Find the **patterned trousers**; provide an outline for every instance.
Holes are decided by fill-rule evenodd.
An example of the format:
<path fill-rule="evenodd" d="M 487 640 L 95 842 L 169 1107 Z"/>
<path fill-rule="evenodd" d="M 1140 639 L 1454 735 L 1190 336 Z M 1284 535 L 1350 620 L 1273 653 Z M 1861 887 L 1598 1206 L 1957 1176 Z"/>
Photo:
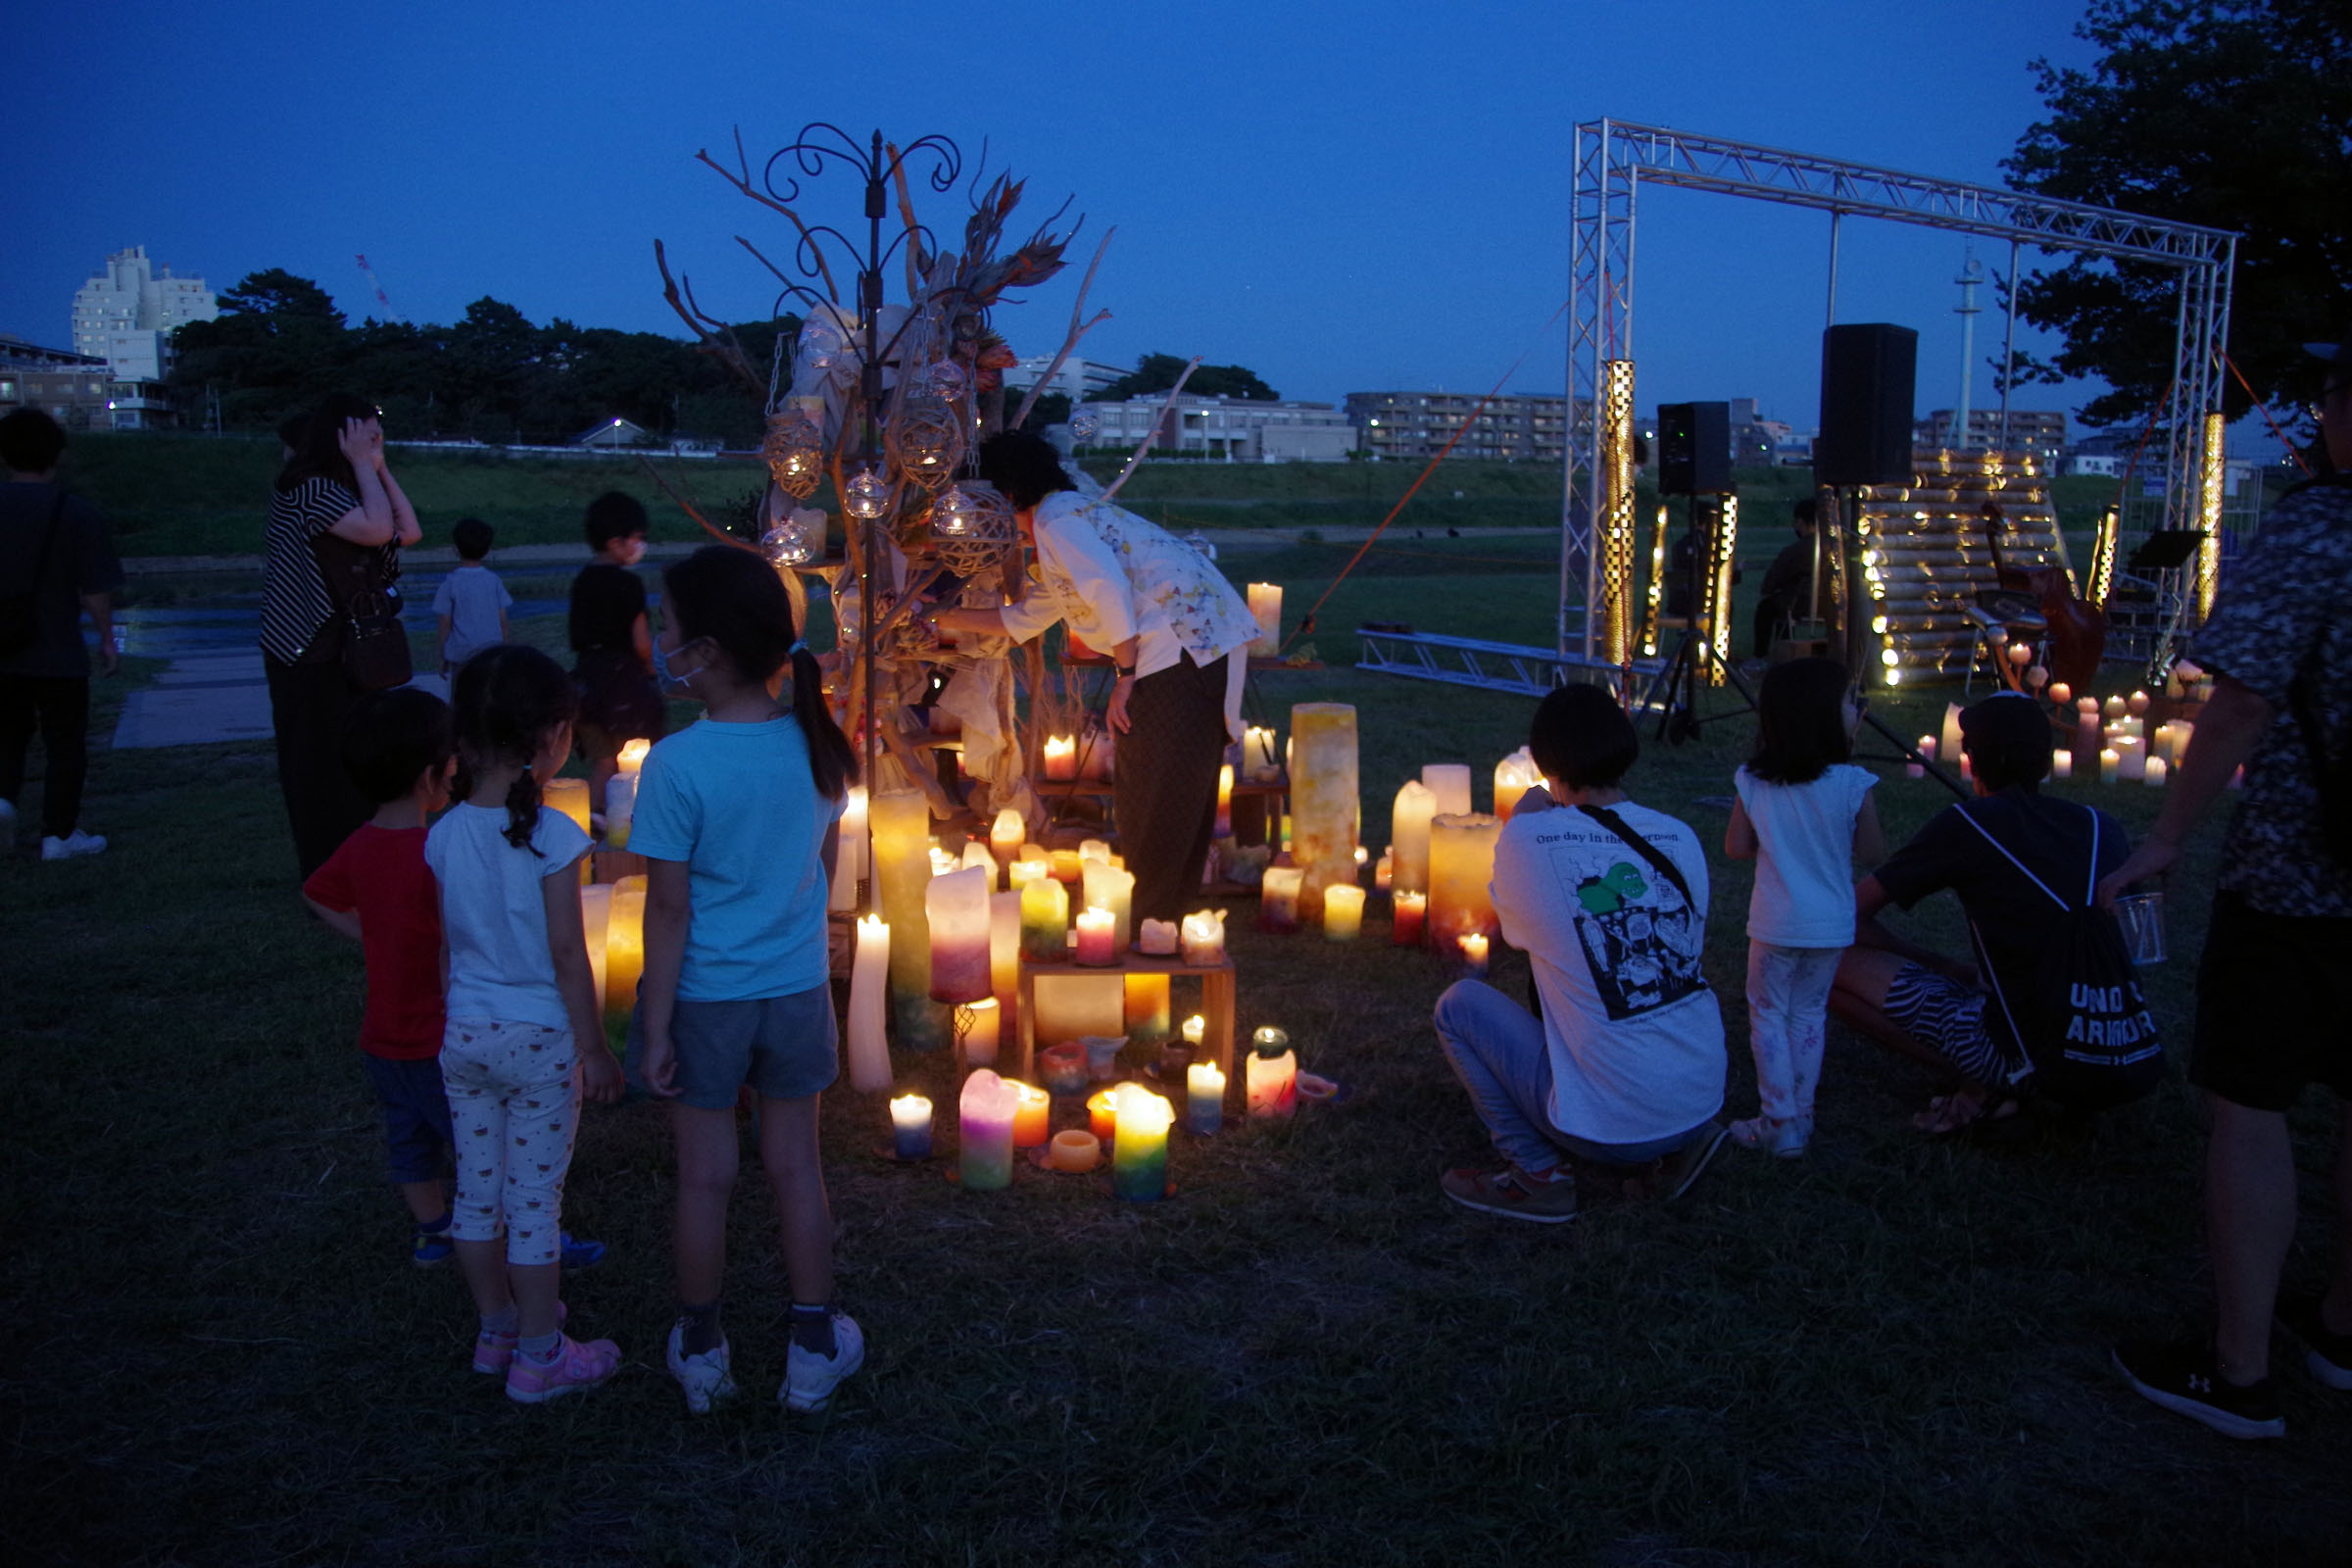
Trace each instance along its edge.
<path fill-rule="evenodd" d="M 458 1240 L 492 1241 L 505 1231 L 509 1264 L 532 1265 L 559 1261 L 563 1193 L 575 1139 L 583 1088 L 571 1030 L 456 1016 L 448 1020 L 440 1062 L 452 1116 L 457 1179 L 451 1232 Z"/>

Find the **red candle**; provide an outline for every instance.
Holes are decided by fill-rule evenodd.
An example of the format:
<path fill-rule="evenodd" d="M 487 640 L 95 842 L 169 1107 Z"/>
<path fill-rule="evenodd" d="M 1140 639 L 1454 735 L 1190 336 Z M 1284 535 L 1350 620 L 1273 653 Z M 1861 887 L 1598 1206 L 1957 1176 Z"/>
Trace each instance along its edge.
<path fill-rule="evenodd" d="M 1403 891 L 1394 894 L 1393 945 L 1415 946 L 1420 942 L 1426 910 L 1427 894 L 1420 892 Z"/>

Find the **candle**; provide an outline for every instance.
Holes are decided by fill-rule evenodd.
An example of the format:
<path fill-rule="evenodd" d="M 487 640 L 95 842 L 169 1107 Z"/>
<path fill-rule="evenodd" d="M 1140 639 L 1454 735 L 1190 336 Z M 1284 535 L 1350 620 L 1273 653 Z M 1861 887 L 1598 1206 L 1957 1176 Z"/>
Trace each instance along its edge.
<path fill-rule="evenodd" d="M 1272 1025 L 1258 1027 L 1252 1038 L 1252 1052 L 1246 1064 L 1246 1095 L 1249 1117 L 1261 1118 L 1290 1116 L 1295 1111 L 1297 1061 L 1286 1032 Z"/>
<path fill-rule="evenodd" d="M 1048 1164 L 1053 1170 L 1069 1173 L 1085 1173 L 1095 1169 L 1101 1160 L 1101 1141 L 1093 1132 L 1073 1129 L 1054 1134 L 1049 1148 Z"/>
<path fill-rule="evenodd" d="M 838 821 L 836 850 L 831 868 L 828 907 L 835 911 L 847 911 L 856 907 L 858 880 L 866 875 L 868 817 L 868 793 L 865 784 L 849 785 L 843 811 Z"/>
<path fill-rule="evenodd" d="M 1024 858 L 1013 860 L 1006 868 L 1007 887 L 1016 894 L 1033 881 L 1050 879 L 1052 867 L 1050 859 Z"/>
<path fill-rule="evenodd" d="M 619 749 L 616 755 L 616 776 L 637 776 L 645 760 L 649 754 L 653 743 L 650 739 L 640 737 L 628 740 Z"/>
<path fill-rule="evenodd" d="M 2047 684 L 2049 677 L 2048 669 L 2037 663 L 2029 666 L 2025 674 L 2025 683 L 2029 689 L 2037 691 Z"/>
<path fill-rule="evenodd" d="M 1082 1093 L 1088 1080 L 1088 1065 L 1085 1048 L 1073 1042 L 1062 1042 L 1040 1052 L 1037 1058 L 1039 1072 L 1044 1086 L 1054 1095 L 1068 1095 Z"/>
<path fill-rule="evenodd" d="M 1225 1075 L 1214 1062 L 1195 1062 L 1187 1068 L 1187 1129 L 1196 1135 L 1211 1135 L 1220 1131 L 1226 1083 Z"/>
<path fill-rule="evenodd" d="M 2178 761 L 2178 739 L 2172 723 L 2166 722 L 2157 724 L 2149 740 L 2151 758 L 2160 758 L 2170 762 Z"/>
<path fill-rule="evenodd" d="M 917 1093 L 892 1099 L 889 1103 L 894 1133 L 894 1154 L 900 1160 L 927 1159 L 932 1152 L 933 1104 L 929 1099 Z"/>
<path fill-rule="evenodd" d="M 1049 873 L 1053 879 L 1068 887 L 1077 887 L 1082 881 L 1085 862 L 1075 850 L 1053 850 L 1048 859 Z"/>
<path fill-rule="evenodd" d="M 1132 1040 L 1145 1043 L 1165 1040 L 1171 1033 L 1172 997 L 1170 977 L 1165 974 L 1150 973 L 1128 973 L 1123 978 L 1123 1009 L 1124 1033 Z"/>
<path fill-rule="evenodd" d="M 1041 1147 L 1048 1142 L 1051 1097 L 1047 1090 L 1021 1082 L 1007 1080 L 1007 1085 L 1017 1096 L 1013 1124 L 1013 1147 L 1022 1149 Z"/>
<path fill-rule="evenodd" d="M 2149 787 L 2161 787 L 2166 783 L 2169 771 L 2167 760 L 2162 756 L 2149 756 L 2144 759 L 2142 776 L 2144 784 Z"/>
<path fill-rule="evenodd" d="M 1947 703 L 1944 712 L 1936 756 L 1947 761 L 1962 755 L 1963 751 L 1962 739 L 1959 722 L 1961 709 L 1958 705 Z"/>
<path fill-rule="evenodd" d="M 966 1078 L 959 1097 L 959 1173 L 962 1186 L 971 1191 L 1004 1190 L 1010 1183 L 1014 1121 L 1021 1101 L 1015 1087 L 999 1077 L 993 1070 L 982 1068 Z"/>
<path fill-rule="evenodd" d="M 1178 922 L 1157 920 L 1147 917 L 1141 923 L 1135 946 L 1137 952 L 1146 956 L 1164 956 L 1176 954 L 1179 947 Z"/>
<path fill-rule="evenodd" d="M 1298 930 L 1299 895 L 1304 873 L 1300 867 L 1269 866 L 1262 875 L 1259 928 L 1270 933 L 1287 934 Z"/>
<path fill-rule="evenodd" d="M 987 889 L 993 893 L 996 889 L 999 873 L 999 867 L 988 845 L 978 837 L 966 839 L 958 863 L 960 868 L 977 870 L 983 873 Z"/>
<path fill-rule="evenodd" d="M 1394 872 L 1394 858 L 1390 851 L 1384 849 L 1375 865 L 1374 880 L 1375 889 L 1385 893 L 1391 891 Z"/>
<path fill-rule="evenodd" d="M 2071 751 L 2062 748 L 2053 750 L 2052 759 L 2051 777 L 2055 780 L 2064 780 L 2071 779 L 2073 772 L 2073 755 Z"/>
<path fill-rule="evenodd" d="M 1224 961 L 1225 911 L 1205 909 L 1183 917 L 1181 924 L 1181 946 L 1184 963 L 1198 967 L 1220 966 Z"/>
<path fill-rule="evenodd" d="M 1436 813 L 1436 795 L 1418 780 L 1410 780 L 1397 790 L 1393 809 L 1392 886 L 1398 893 L 1428 891 L 1431 823 Z"/>
<path fill-rule="evenodd" d="M 1235 781 L 1234 769 L 1231 763 L 1220 764 L 1212 837 L 1226 838 L 1233 836 L 1232 815 L 1232 797 Z"/>
<path fill-rule="evenodd" d="M 1541 775 L 1528 749 L 1524 747 L 1497 762 L 1494 777 L 1494 814 L 1501 821 L 1508 822 L 1521 795 L 1542 781 Z"/>
<path fill-rule="evenodd" d="M 1436 796 L 1435 814 L 1468 814 L 1471 810 L 1471 769 L 1465 764 L 1430 763 L 1423 766 L 1420 780 Z"/>
<path fill-rule="evenodd" d="M 927 851 L 931 873 L 934 879 L 958 869 L 960 864 L 959 858 L 933 843 Z"/>
<path fill-rule="evenodd" d="M 1089 838 L 1081 841 L 1078 852 L 1082 862 L 1099 862 L 1105 865 L 1109 863 L 1111 853 L 1108 843 L 1101 838 Z"/>
<path fill-rule="evenodd" d="M 1115 1137 L 1115 1109 L 1116 1088 L 1105 1088 L 1089 1097 L 1086 1102 L 1091 1133 L 1101 1142 L 1112 1142 Z"/>
<path fill-rule="evenodd" d="M 1205 1037 L 1206 1021 L 1204 1015 L 1195 1014 L 1188 1017 L 1181 1027 L 1181 1035 L 1188 1045 L 1198 1048 L 1203 1044 Z"/>
<path fill-rule="evenodd" d="M 991 1066 L 996 1059 L 1000 1046 L 1003 1010 L 999 1002 L 992 997 L 968 1004 L 967 1014 L 970 1021 L 961 1038 L 965 1063 L 970 1066 Z"/>
<path fill-rule="evenodd" d="M 2144 715 L 2152 704 L 2148 694 L 2140 690 L 2134 690 L 2126 701 L 2126 710 L 2129 714 L 2135 717 Z"/>
<path fill-rule="evenodd" d="M 622 877 L 612 885 L 607 924 L 605 1008 L 608 1017 L 625 1020 L 633 1010 L 644 960 L 643 926 L 648 880 L 643 874 Z"/>
<path fill-rule="evenodd" d="M 1174 1114 L 1168 1101 L 1136 1084 L 1121 1084 L 1116 1092 L 1112 1180 L 1114 1197 L 1132 1201 L 1151 1201 L 1163 1198 L 1168 1191 L 1168 1133 Z"/>
<path fill-rule="evenodd" d="M 2135 736 L 2125 735 L 2112 738 L 2109 746 L 2118 755 L 2117 782 L 2137 782 L 2142 781 L 2148 757 L 2144 743 Z"/>
<path fill-rule="evenodd" d="M 1022 895 L 1016 891 L 991 894 L 989 903 L 991 981 L 992 995 L 1001 1001 L 1011 999 L 1017 993 Z"/>
<path fill-rule="evenodd" d="M 2102 709 L 2105 719 L 2114 720 L 2126 716 L 2127 710 L 2126 700 L 2120 696 L 2111 696 L 2106 699 Z"/>
<path fill-rule="evenodd" d="M 1501 823 L 1485 814 L 1442 814 L 1434 819 L 1427 919 L 1432 939 L 1443 953 L 1466 932 L 1490 933 L 1499 930 L 1489 890 Z"/>
<path fill-rule="evenodd" d="M 929 856 L 930 810 L 928 798 L 916 790 L 875 792 L 868 801 L 873 850 L 873 877 L 882 915 L 890 934 L 890 1009 L 898 1046 L 924 1052 L 949 1045 L 949 1018 L 930 999 L 931 946 L 926 905 L 927 889 L 932 879 Z"/>
<path fill-rule="evenodd" d="M 1115 953 L 1124 953 L 1131 944 L 1132 898 L 1135 879 L 1133 873 L 1109 865 L 1106 860 L 1086 859 L 1083 865 L 1081 884 L 1083 902 L 1086 906 L 1105 908 L 1113 915 L 1112 945 Z"/>
<path fill-rule="evenodd" d="M 1419 945 L 1425 921 L 1427 895 L 1421 892 L 1397 892 L 1394 897 L 1392 944 L 1401 946 Z"/>
<path fill-rule="evenodd" d="M 1051 735 L 1046 738 L 1043 748 L 1044 774 L 1048 781 L 1074 781 L 1076 774 L 1076 738 L 1068 735 Z"/>
<path fill-rule="evenodd" d="M 2048 688 L 2048 696 L 2054 705 L 2061 708 L 2068 706 L 2073 700 L 2072 688 L 2065 682 L 2052 682 Z"/>
<path fill-rule="evenodd" d="M 867 1093 L 887 1091 L 892 1085 L 892 1071 L 884 1030 L 884 1010 L 891 939 L 889 925 L 878 915 L 870 914 L 858 921 L 847 1022 L 849 1066 L 853 1089 Z"/>
<path fill-rule="evenodd" d="M 1457 937 L 1457 944 L 1463 959 L 1465 972 L 1472 977 L 1483 977 L 1488 973 L 1489 938 L 1482 932 L 1469 932 Z"/>
<path fill-rule="evenodd" d="M 2120 759 L 2119 754 L 2111 749 L 2103 749 L 2098 753 L 2099 764 L 2099 778 L 2102 783 L 2112 784 L 2117 781 Z"/>
<path fill-rule="evenodd" d="M 1331 887 L 1325 890 L 1323 925 L 1326 939 L 1335 942 L 1352 941 L 1358 938 L 1365 894 L 1358 886 Z"/>
<path fill-rule="evenodd" d="M 994 857 L 1007 867 L 1018 858 L 1018 853 L 1026 838 L 1026 828 L 1021 813 L 1006 806 L 997 812 L 989 834 L 989 847 Z"/>
<path fill-rule="evenodd" d="M 612 884 L 590 884 L 580 887 L 583 933 L 591 968 L 592 984 L 600 1016 L 606 1006 L 607 957 Z"/>
<path fill-rule="evenodd" d="M 1276 732 L 1269 727 L 1248 726 L 1245 732 L 1242 755 L 1242 772 L 1250 781 L 1260 783 L 1275 782 L 1281 777 L 1282 767 L 1275 751 Z"/>
<path fill-rule="evenodd" d="M 1933 759 L 1936 756 L 1937 737 L 1924 734 L 1918 740 L 1917 749 L 1921 761 L 1906 762 L 1906 777 L 1917 778 L 1924 777 L 1926 772 L 1925 761 Z"/>
<path fill-rule="evenodd" d="M 546 780 L 542 790 L 542 803 L 568 817 L 584 832 L 591 831 L 589 783 L 583 778 L 558 777 Z"/>
<path fill-rule="evenodd" d="M 2021 639 L 2010 643 L 2006 651 L 2009 662 L 2016 666 L 2025 666 L 2031 662 L 2033 650 L 2029 643 Z"/>
<path fill-rule="evenodd" d="M 1246 590 L 1248 606 L 1259 628 L 1259 635 L 1250 643 L 1249 652 L 1252 658 L 1278 658 L 1280 651 L 1283 588 L 1278 584 L 1249 583 Z"/>
<path fill-rule="evenodd" d="M 1089 1037 L 1120 1038 L 1124 1026 L 1124 980 L 1119 974 L 1089 971 L 1034 976 L 1036 1014 L 1033 1027 L 1034 1038 L 1059 1043 L 1081 1041 Z"/>
<path fill-rule="evenodd" d="M 2171 760 L 2176 767 L 2184 761 L 2190 748 L 2195 729 L 2194 723 L 2186 719 L 2176 719 L 2170 727 L 2173 731 Z"/>
<path fill-rule="evenodd" d="M 1115 917 L 1109 909 L 1091 906 L 1080 911 L 1076 918 L 1075 961 L 1082 965 L 1097 967 L 1110 966 L 1119 960 L 1114 945 Z"/>
<path fill-rule="evenodd" d="M 926 913 L 930 934 L 929 996 L 935 1001 L 952 1004 L 975 1002 L 994 994 L 991 946 L 991 917 L 988 874 L 976 868 L 961 868 L 934 877 L 926 889 Z"/>
<path fill-rule="evenodd" d="M 1325 889 L 1356 883 L 1355 853 L 1360 806 L 1357 719 L 1352 706 L 1335 703 L 1297 704 L 1291 710 L 1291 818 L 1284 824 L 1284 839 L 1302 873 L 1297 913 L 1303 919 L 1319 919 Z"/>
<path fill-rule="evenodd" d="M 1085 1035 L 1077 1043 L 1086 1049 L 1089 1080 L 1099 1082 L 1109 1082 L 1117 1078 L 1119 1073 L 1118 1057 L 1127 1043 L 1122 1033 Z"/>
<path fill-rule="evenodd" d="M 613 850 L 626 849 L 639 780 L 638 772 L 633 771 L 617 772 L 607 782 L 605 799 L 606 844 Z"/>
<path fill-rule="evenodd" d="M 1021 956 L 1031 962 L 1060 963 L 1067 960 L 1068 896 L 1060 882 L 1042 875 L 1028 882 L 1020 893 Z"/>

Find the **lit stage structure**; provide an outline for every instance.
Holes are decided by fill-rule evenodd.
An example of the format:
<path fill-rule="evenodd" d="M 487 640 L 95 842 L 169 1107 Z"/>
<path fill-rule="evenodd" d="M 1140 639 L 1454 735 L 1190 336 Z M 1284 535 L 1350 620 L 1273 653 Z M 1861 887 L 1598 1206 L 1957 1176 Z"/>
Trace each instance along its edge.
<path fill-rule="evenodd" d="M 1632 450 L 1636 201 L 1644 183 L 1818 209 L 1831 215 L 1827 321 L 1836 324 L 1839 228 L 1851 215 L 2009 241 L 2012 280 L 2024 246 L 2169 267 L 2180 272 L 2173 381 L 2156 423 L 2163 436 L 2160 495 L 2153 506 L 2127 497 L 2124 515 L 2102 526 L 2093 579 L 2111 577 L 2120 532 L 2204 530 L 2192 579 L 2193 614 L 2210 609 L 2223 556 L 2222 378 L 2236 233 L 1681 131 L 1603 119 L 1580 124 L 1575 133 L 1570 357 L 1570 448 L 1565 473 L 1556 667 L 1637 669 L 1654 645 L 1636 599 L 1637 554 Z M 1849 624 L 1879 640 L 1873 648 L 1853 648 L 1898 681 L 1904 668 L 1943 671 L 1949 662 L 1926 628 L 1888 644 L 1889 613 L 1856 602 L 1848 606 Z M 1909 507 L 1901 494 L 1858 495 L 1857 525 L 1867 534 L 1873 518 L 1949 509 Z M 2013 456 L 1995 453 L 1992 462 L 2010 479 L 2037 479 Z M 1889 548 L 1876 564 L 1883 587 L 1905 552 Z M 1973 456 L 1957 460 L 1974 469 L 1972 489 L 1994 477 Z M 2015 315 L 2011 300 L 2005 362 L 2014 363 Z M 2003 377 L 2000 429 L 2006 432 L 2009 392 Z M 2052 517 L 2047 538 L 2062 552 Z"/>

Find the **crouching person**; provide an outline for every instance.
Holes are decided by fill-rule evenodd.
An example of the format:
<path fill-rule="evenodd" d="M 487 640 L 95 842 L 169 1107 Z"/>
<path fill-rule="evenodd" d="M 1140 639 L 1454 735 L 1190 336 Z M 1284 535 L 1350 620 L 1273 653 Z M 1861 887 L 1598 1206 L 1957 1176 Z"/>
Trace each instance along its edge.
<path fill-rule="evenodd" d="M 1629 802 L 1621 784 L 1640 754 L 1635 728 L 1612 697 L 1596 686 L 1554 689 L 1537 709 L 1528 745 L 1546 784 L 1523 796 L 1497 844 L 1492 892 L 1503 938 L 1530 956 L 1542 1018 L 1479 979 L 1457 982 L 1440 999 L 1434 1018 L 1443 1048 L 1506 1165 L 1496 1170 L 1451 1170 L 1440 1180 L 1445 1196 L 1468 1208 L 1545 1224 L 1567 1221 L 1576 1211 L 1575 1178 L 1562 1165 L 1567 1155 L 1607 1166 L 1642 1168 L 1657 1195 L 1674 1198 L 1690 1187 L 1722 1144 L 1726 1054 L 1721 1016 L 1700 965 L 1709 885 L 1701 840 L 1688 824 Z"/>

